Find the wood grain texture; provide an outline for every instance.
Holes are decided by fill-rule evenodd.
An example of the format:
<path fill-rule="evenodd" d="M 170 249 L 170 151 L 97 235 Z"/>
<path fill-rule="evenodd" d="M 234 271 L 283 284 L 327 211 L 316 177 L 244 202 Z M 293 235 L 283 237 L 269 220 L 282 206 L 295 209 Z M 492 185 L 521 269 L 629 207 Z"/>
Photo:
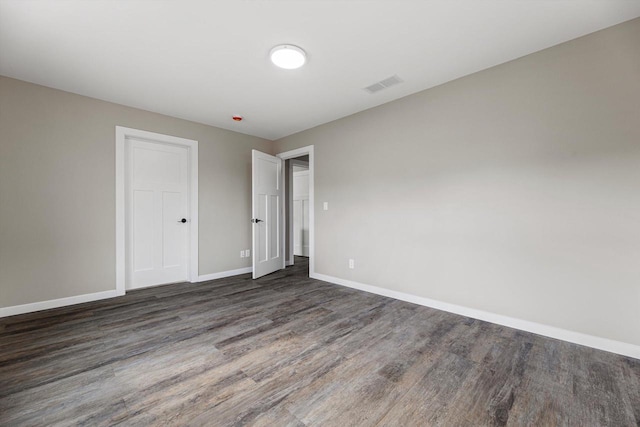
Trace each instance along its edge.
<path fill-rule="evenodd" d="M 0 426 L 124 425 L 283 426 L 603 426 L 640 426 L 640 361 L 318 281 L 308 278 L 306 258 L 297 257 L 295 266 L 254 281 L 246 275 L 195 284 L 176 284 L 134 291 L 118 298 L 0 319 Z"/>

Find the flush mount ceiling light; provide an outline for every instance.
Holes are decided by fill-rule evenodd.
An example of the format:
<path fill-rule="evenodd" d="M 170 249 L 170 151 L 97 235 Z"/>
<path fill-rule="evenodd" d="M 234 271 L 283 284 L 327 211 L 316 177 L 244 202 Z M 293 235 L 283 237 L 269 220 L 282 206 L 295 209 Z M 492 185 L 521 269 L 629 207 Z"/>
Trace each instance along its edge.
<path fill-rule="evenodd" d="M 297 69 L 304 65 L 306 61 L 306 54 L 304 50 L 294 45 L 283 44 L 275 47 L 271 50 L 270 55 L 271 61 L 277 66 L 284 69 Z"/>

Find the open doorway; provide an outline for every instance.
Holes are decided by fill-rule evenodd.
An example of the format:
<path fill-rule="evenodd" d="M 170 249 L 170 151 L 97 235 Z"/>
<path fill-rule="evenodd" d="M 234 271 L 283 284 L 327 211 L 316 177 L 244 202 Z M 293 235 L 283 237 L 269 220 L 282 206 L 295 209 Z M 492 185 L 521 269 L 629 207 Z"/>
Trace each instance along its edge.
<path fill-rule="evenodd" d="M 285 253 L 285 265 L 293 266 L 297 269 L 304 268 L 308 270 L 307 275 L 311 275 L 314 270 L 314 175 L 313 146 L 309 146 L 276 155 L 284 161 L 284 199 L 285 208 L 283 237 Z"/>
<path fill-rule="evenodd" d="M 308 155 L 286 161 L 291 163 L 290 167 L 292 170 L 292 198 L 291 202 L 292 220 L 292 236 L 291 238 L 293 246 L 294 264 L 296 257 L 309 257 L 309 178 Z"/>

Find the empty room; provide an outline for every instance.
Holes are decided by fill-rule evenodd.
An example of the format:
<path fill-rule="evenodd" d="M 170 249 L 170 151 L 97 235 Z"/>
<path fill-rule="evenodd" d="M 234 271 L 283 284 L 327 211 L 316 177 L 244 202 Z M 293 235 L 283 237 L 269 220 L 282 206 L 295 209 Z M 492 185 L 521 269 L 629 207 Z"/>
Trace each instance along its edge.
<path fill-rule="evenodd" d="M 640 426 L 640 0 L 307 0 L 303 1 L 105 0 L 0 0 L 0 426 Z"/>

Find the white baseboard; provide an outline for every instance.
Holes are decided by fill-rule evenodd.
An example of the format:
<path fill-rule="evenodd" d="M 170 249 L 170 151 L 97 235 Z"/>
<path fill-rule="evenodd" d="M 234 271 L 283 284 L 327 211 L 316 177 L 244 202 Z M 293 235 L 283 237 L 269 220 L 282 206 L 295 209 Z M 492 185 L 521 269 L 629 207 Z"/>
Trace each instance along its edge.
<path fill-rule="evenodd" d="M 105 299 L 124 295 L 124 292 L 119 292 L 115 290 L 106 291 L 63 298 L 7 307 L 0 307 L 0 318 L 21 314 L 45 310 Z M 200 282 L 253 272 L 252 267 L 247 267 L 239 269 L 226 271 L 200 276 L 199 275 L 196 282 Z"/>
<path fill-rule="evenodd" d="M 581 333 L 538 323 L 435 300 L 331 276 L 313 272 L 310 277 L 319 280 L 392 298 L 457 314 L 537 334 L 614 353 L 640 359 L 640 346 Z M 8 307 L 0 307 L 0 318 L 5 317 L 94 301 L 116 297 L 124 294 L 114 290 L 106 291 Z M 197 282 L 213 280 L 252 272 L 252 267 L 238 269 L 198 276 Z"/>
<path fill-rule="evenodd" d="M 388 297 L 469 317 L 557 339 L 610 352 L 634 358 L 640 359 L 640 346 L 572 331 L 538 323 L 457 305 L 365 284 L 318 273 L 311 273 L 310 277 L 316 279 Z"/>
<path fill-rule="evenodd" d="M 14 306 L 0 308 L 0 318 L 21 314 L 56 308 L 105 299 L 123 295 L 114 290 L 100 292 L 80 295 L 76 296 L 44 301 Z"/>
<path fill-rule="evenodd" d="M 208 281 L 237 275 L 249 273 L 252 273 L 253 269 L 252 267 L 247 267 L 238 269 L 203 275 L 198 276 L 197 281 L 198 282 Z"/>

